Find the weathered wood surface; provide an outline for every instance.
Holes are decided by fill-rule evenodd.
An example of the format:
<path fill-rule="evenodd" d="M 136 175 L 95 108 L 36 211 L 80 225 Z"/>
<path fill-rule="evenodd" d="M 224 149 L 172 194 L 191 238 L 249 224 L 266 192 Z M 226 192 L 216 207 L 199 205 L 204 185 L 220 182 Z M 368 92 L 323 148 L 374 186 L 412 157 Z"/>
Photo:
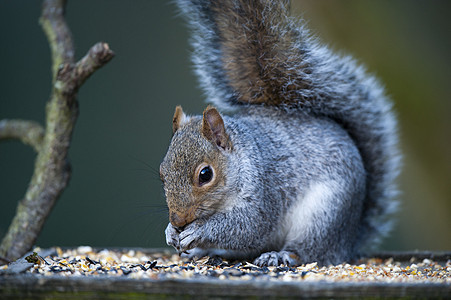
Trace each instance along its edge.
<path fill-rule="evenodd" d="M 402 298 L 406 297 L 419 298 L 451 298 L 451 283 L 404 283 L 396 282 L 392 283 L 378 282 L 327 282 L 323 281 L 311 282 L 306 281 L 298 282 L 290 282 L 257 280 L 221 280 L 217 278 L 195 278 L 183 280 L 165 279 L 158 280 L 144 279 L 134 279 L 129 277 L 97 276 L 99 277 L 73 276 L 67 277 L 55 275 L 51 276 L 41 276 L 23 272 L 19 262 L 17 271 L 12 270 L 8 273 L 0 274 L 0 299 L 19 298 L 47 299 L 52 298 L 73 298 L 88 297 L 109 299 L 125 297 L 136 298 L 162 297 L 173 298 L 250 298 L 254 297 L 277 298 L 370 298 L 381 297 Z M 378 257 L 393 257 L 398 261 L 409 263 L 409 259 L 413 256 L 419 259 L 429 258 L 445 262 L 451 258 L 451 253 L 381 253 Z"/>
<path fill-rule="evenodd" d="M 187 297 L 191 296 L 196 298 L 219 297 L 233 297 L 244 298 L 256 296 L 261 297 L 332 298 L 345 298 L 356 297 L 360 298 L 389 297 L 451 298 L 451 286 L 447 284 L 376 283 L 340 282 L 293 282 L 243 281 L 211 279 L 171 280 L 141 280 L 126 278 L 97 277 L 93 278 L 84 277 L 74 278 L 66 278 L 59 276 L 40 277 L 29 275 L 18 275 L 16 276 L 6 276 L 0 279 L 0 294 L 2 298 L 18 297 L 49 298 L 55 297 L 74 298 L 82 296 L 95 295 L 107 298 L 117 298 L 121 296 L 130 296 L 139 297 L 163 295 L 169 297 Z"/>

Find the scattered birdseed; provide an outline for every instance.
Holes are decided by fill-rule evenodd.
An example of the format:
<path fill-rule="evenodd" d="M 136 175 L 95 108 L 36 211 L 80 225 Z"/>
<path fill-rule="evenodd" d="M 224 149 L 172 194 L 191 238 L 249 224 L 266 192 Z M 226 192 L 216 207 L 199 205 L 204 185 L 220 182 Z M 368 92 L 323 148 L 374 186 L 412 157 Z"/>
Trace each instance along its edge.
<path fill-rule="evenodd" d="M 41 257 L 39 248 L 34 250 L 33 258 L 34 265 L 25 272 L 45 276 L 126 276 L 130 278 L 142 279 L 147 278 L 155 280 L 166 279 L 215 278 L 221 280 L 250 280 L 254 279 L 272 281 L 320 281 L 377 282 L 442 283 L 451 284 L 451 259 L 439 262 L 429 258 L 419 260 L 415 258 L 403 262 L 396 261 L 392 258 L 372 258 L 362 259 L 356 264 L 350 264 L 346 263 L 328 266 L 320 266 L 316 263 L 304 264 L 298 267 L 278 266 L 260 267 L 246 261 L 236 262 L 224 260 L 219 257 L 205 257 L 197 260 L 189 261 L 167 251 L 155 252 L 150 253 L 139 250 L 96 250 L 88 246 L 84 246 L 73 249 L 65 249 L 57 248 L 52 255 Z M 1 269 L 8 269 L 4 265 Z"/>

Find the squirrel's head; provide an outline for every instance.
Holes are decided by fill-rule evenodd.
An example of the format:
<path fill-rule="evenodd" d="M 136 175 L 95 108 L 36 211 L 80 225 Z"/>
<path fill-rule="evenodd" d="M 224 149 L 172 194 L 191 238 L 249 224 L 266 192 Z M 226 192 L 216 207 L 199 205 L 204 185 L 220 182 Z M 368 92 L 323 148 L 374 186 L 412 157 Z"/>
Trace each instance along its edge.
<path fill-rule="evenodd" d="M 164 189 L 169 210 L 169 218 L 172 225 L 181 228 L 196 220 L 201 220 L 210 216 L 221 206 L 225 184 L 226 157 L 232 150 L 232 145 L 225 128 L 223 118 L 215 108 L 209 106 L 204 110 L 202 118 L 198 117 L 189 117 L 184 114 L 181 107 L 177 105 L 173 119 L 173 136 L 167 153 L 160 167 L 160 176 L 164 185 Z"/>

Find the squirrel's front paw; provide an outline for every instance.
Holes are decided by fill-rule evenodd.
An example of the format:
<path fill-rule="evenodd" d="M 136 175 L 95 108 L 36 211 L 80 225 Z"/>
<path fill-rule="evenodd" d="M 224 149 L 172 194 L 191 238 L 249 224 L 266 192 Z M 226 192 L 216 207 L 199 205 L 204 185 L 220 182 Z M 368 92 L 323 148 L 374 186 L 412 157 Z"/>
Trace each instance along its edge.
<path fill-rule="evenodd" d="M 192 224 L 187 225 L 183 231 L 179 233 L 179 241 L 180 251 L 184 252 L 185 251 L 200 246 L 203 239 L 203 237 L 201 231 L 201 226 L 200 226 L 195 223 L 190 223 Z"/>
<path fill-rule="evenodd" d="M 176 250 L 180 251 L 180 245 L 179 232 L 173 227 L 171 223 L 169 223 L 165 231 L 166 237 L 166 241 L 168 245 L 173 246 Z"/>

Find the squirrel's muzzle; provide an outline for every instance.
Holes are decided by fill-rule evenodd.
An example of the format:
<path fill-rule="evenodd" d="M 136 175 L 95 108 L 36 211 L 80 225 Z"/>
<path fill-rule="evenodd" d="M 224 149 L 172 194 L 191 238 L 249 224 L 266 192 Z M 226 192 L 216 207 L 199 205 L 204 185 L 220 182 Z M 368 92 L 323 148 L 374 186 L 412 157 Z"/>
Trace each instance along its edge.
<path fill-rule="evenodd" d="M 193 221 L 194 221 L 195 217 L 194 214 L 189 211 L 188 211 L 185 213 L 171 212 L 170 215 L 170 221 L 173 226 L 177 228 L 182 228 Z"/>

